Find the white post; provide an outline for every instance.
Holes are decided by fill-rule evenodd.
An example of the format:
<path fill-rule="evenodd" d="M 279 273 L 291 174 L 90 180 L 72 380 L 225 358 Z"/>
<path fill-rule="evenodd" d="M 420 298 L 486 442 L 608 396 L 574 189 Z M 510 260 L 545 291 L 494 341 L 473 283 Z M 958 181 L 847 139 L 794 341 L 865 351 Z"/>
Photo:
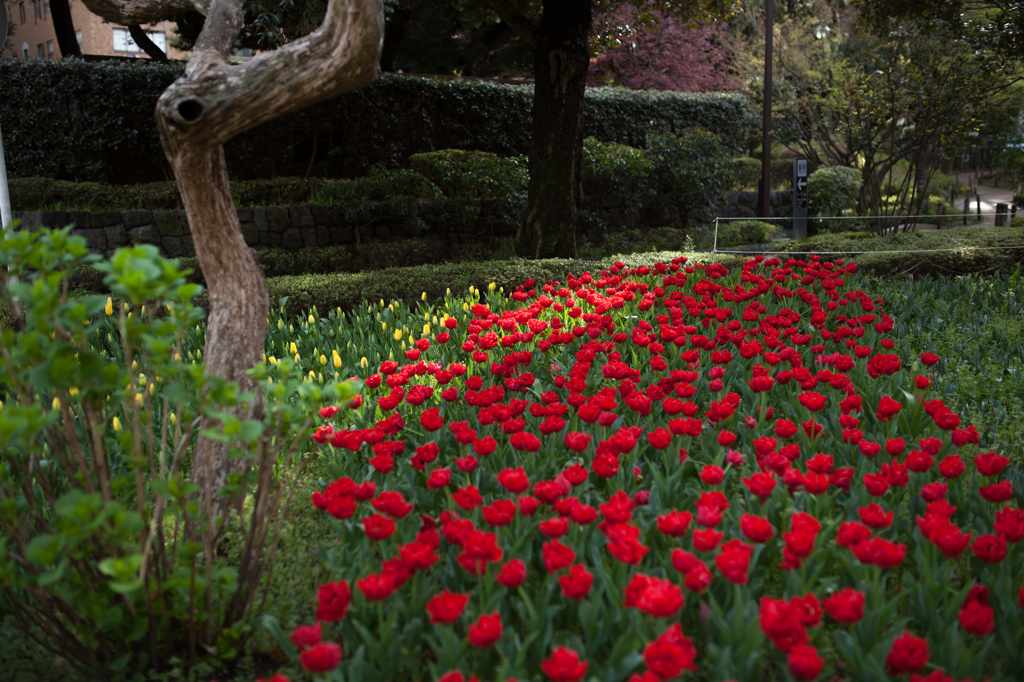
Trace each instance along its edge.
<path fill-rule="evenodd" d="M 2 133 L 0 133 L 0 226 L 5 234 L 12 219 L 4 155 L 2 139 Z"/>

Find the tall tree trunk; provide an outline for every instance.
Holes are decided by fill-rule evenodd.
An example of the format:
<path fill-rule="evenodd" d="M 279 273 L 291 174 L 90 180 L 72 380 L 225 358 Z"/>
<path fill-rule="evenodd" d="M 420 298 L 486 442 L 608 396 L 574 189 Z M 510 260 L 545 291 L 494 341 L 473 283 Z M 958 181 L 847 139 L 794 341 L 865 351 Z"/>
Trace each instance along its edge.
<path fill-rule="evenodd" d="M 582 151 L 585 86 L 589 60 L 588 37 L 592 22 L 591 0 L 544 0 L 542 18 L 536 30 L 535 77 L 532 136 L 528 164 L 530 176 L 525 215 L 517 234 L 515 251 L 523 256 L 532 258 L 575 256 L 579 206 L 582 198 Z"/>
<path fill-rule="evenodd" d="M 203 271 L 211 302 L 205 353 L 206 369 L 210 374 L 238 383 L 243 391 L 253 387 L 247 371 L 261 359 L 265 344 L 269 299 L 261 269 L 243 238 L 231 195 L 222 145 L 243 131 L 334 96 L 363 87 L 377 78 L 383 25 L 381 0 L 330 0 L 323 25 L 312 34 L 273 51 L 262 53 L 240 66 L 226 61 L 242 23 L 241 0 L 213 0 L 184 75 L 167 88 L 158 101 L 156 114 L 165 154 L 174 172 L 185 207 L 199 265 Z M 233 474 L 246 471 L 246 460 L 229 458 L 224 445 L 200 436 L 193 456 L 192 480 L 198 484 L 205 500 L 213 498 L 214 515 L 224 516 L 236 500 L 214 496 Z M 263 411 L 258 405 L 235 409 L 240 418 Z"/>
<path fill-rule="evenodd" d="M 69 4 L 69 0 L 50 0 L 50 10 L 59 49 L 62 58 L 75 57 L 81 57 L 82 53 L 76 35 Z"/>

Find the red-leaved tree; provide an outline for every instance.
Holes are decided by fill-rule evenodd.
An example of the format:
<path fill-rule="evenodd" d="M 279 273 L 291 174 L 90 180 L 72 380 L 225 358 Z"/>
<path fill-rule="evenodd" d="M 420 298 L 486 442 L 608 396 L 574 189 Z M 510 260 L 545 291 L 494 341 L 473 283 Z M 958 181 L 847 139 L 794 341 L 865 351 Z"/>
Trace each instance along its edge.
<path fill-rule="evenodd" d="M 733 89 L 735 85 L 729 74 L 729 65 L 732 55 L 726 40 L 724 23 L 694 22 L 646 7 L 641 15 L 633 5 L 625 4 L 596 15 L 593 22 L 592 39 L 598 47 L 599 56 L 591 60 L 588 78 L 589 85 L 617 84 L 634 89 L 650 89 L 684 91 L 711 91 Z"/>

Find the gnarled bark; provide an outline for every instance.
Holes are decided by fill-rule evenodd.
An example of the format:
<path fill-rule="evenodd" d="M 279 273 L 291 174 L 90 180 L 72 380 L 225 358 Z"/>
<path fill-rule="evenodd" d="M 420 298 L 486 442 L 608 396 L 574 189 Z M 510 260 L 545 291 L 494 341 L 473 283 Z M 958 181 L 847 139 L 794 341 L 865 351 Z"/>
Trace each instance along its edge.
<path fill-rule="evenodd" d="M 165 153 L 175 175 L 187 214 L 196 254 L 205 278 L 211 304 L 204 359 L 209 373 L 238 383 L 243 391 L 254 387 L 247 371 L 263 357 L 269 302 L 263 273 L 244 241 L 231 196 L 222 145 L 245 130 L 326 99 L 368 85 L 377 77 L 383 31 L 382 0 L 330 0 L 324 21 L 316 31 L 277 50 L 263 53 L 238 66 L 226 61 L 243 24 L 242 0 L 202 0 L 183 4 L 183 0 L 83 0 L 92 12 L 121 24 L 147 23 L 195 8 L 207 16 L 183 76 L 166 89 L 158 101 L 156 114 Z M 200 436 L 193 456 L 192 476 L 207 501 L 215 497 L 214 514 L 223 516 L 233 501 L 214 496 L 231 474 L 245 471 L 245 461 L 228 458 L 225 446 Z"/>

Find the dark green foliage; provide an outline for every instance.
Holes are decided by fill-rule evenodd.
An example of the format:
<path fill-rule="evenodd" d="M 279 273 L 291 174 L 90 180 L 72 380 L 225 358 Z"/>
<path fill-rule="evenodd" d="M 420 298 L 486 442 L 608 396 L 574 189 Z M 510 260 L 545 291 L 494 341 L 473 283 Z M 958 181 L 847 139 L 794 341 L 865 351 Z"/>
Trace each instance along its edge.
<path fill-rule="evenodd" d="M 384 74 L 375 84 L 245 132 L 225 146 L 229 169 L 234 179 L 312 174 L 324 177 L 351 177 L 365 174 L 372 165 L 403 166 L 411 154 L 442 149 L 477 149 L 508 156 L 525 155 L 530 142 L 533 87 L 471 81 L 430 79 Z M 182 64 L 22 60 L 0 61 L 3 96 L 0 100 L 0 125 L 4 130 L 8 172 L 15 177 L 42 176 L 64 179 L 112 179 L 120 182 L 169 178 L 153 117 L 156 98 L 181 72 Z M 587 91 L 585 134 L 640 148 L 649 129 L 678 131 L 699 125 L 720 134 L 728 148 L 738 150 L 753 124 L 750 105 L 743 95 L 716 93 L 676 93 L 600 88 Z"/>
<path fill-rule="evenodd" d="M 649 191 L 652 177 L 651 163 L 642 150 L 616 143 L 604 143 L 593 137 L 584 139 L 583 180 L 584 194 L 593 197 L 599 201 L 609 196 L 616 195 L 623 197 L 631 208 L 635 208 L 640 198 Z"/>
<path fill-rule="evenodd" d="M 408 159 L 413 169 L 424 176 L 444 193 L 446 213 L 460 226 L 482 217 L 488 226 L 493 228 L 495 224 L 514 225 L 525 202 L 529 179 L 526 156 L 504 157 L 485 152 L 449 149 L 413 155 Z"/>
<path fill-rule="evenodd" d="M 680 207 L 683 223 L 687 227 L 689 211 L 711 204 L 726 188 L 730 180 L 729 158 L 725 147 L 717 136 L 703 129 L 695 128 L 682 130 L 678 135 L 657 132 L 648 134 L 646 147 L 655 186 L 658 192 Z"/>
<path fill-rule="evenodd" d="M 31 178 L 10 178 L 9 185 L 12 209 L 20 211 L 53 210 L 179 210 L 184 208 L 175 182 L 162 182 L 128 185 L 116 185 L 86 182 L 76 182 L 33 177 Z M 231 191 L 236 206 L 292 205 L 312 202 L 316 197 L 318 192 L 330 183 L 320 178 L 279 178 L 232 182 Z"/>
<path fill-rule="evenodd" d="M 880 236 L 865 232 L 821 235 L 780 245 L 779 250 L 828 253 L 827 259 L 846 258 L 859 264 L 863 272 L 887 276 L 905 272 L 943 276 L 986 272 L 998 270 L 1008 272 L 1024 260 L 1024 248 L 1012 248 L 1024 246 L 1024 228 L 972 228 L 968 227 L 933 231 L 903 233 Z M 929 253 L 894 253 L 903 250 L 926 250 L 930 249 L 954 249 Z M 876 253 L 854 254 L 867 251 Z"/>
<path fill-rule="evenodd" d="M 380 223 L 400 222 L 425 231 L 426 225 L 420 214 L 420 203 L 443 199 L 440 190 L 427 179 L 414 171 L 403 169 L 390 170 L 375 165 L 367 176 L 337 183 L 326 183 L 316 195 L 317 202 L 341 207 L 344 211 L 346 220 L 360 227 L 365 227 Z M 357 228 L 357 242 L 359 233 Z"/>
<path fill-rule="evenodd" d="M 740 157 L 732 159 L 732 171 L 734 175 L 734 182 L 733 189 L 751 191 L 757 191 L 762 172 L 761 160 L 753 157 Z M 793 176 L 793 159 L 772 159 L 770 174 L 772 190 L 792 190 Z"/>
<path fill-rule="evenodd" d="M 864 289 L 882 297 L 887 311 L 895 320 L 894 337 L 900 340 L 896 349 L 904 358 L 913 358 L 923 351 L 936 353 L 943 359 L 931 369 L 936 372 L 932 398 L 940 397 L 968 423 L 974 424 L 981 435 L 981 451 L 995 448 L 1021 466 L 1024 462 L 1024 279 L 1019 268 L 1010 268 L 1007 272 L 957 277 L 906 277 L 870 279 Z"/>
<path fill-rule="evenodd" d="M 783 230 L 780 226 L 757 220 L 742 220 L 740 221 L 725 221 L 720 223 L 718 228 L 717 243 L 717 248 L 727 248 L 750 244 L 759 244 L 771 241 L 772 237 L 778 234 Z"/>

